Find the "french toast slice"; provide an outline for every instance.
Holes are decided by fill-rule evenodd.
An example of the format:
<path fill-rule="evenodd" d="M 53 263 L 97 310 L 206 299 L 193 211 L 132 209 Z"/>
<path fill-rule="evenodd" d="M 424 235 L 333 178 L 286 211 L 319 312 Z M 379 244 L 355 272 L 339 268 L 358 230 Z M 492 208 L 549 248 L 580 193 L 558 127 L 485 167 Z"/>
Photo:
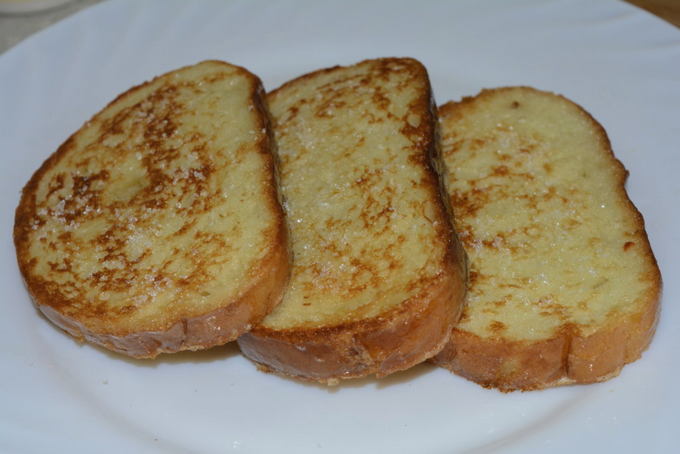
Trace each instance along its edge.
<path fill-rule="evenodd" d="M 642 216 L 632 204 L 624 188 L 627 172 L 615 157 L 604 129 L 584 110 L 564 97 L 526 87 L 510 87 L 483 91 L 478 96 L 442 106 L 439 111 L 442 134 L 442 147 L 456 228 L 470 260 L 470 280 L 465 311 L 447 346 L 433 361 L 477 383 L 505 391 L 538 389 L 558 385 L 604 381 L 618 374 L 624 365 L 639 358 L 653 336 L 658 314 L 661 277 L 646 234 Z"/>
<path fill-rule="evenodd" d="M 261 80 L 243 68 L 219 61 L 207 61 L 164 74 L 119 96 L 78 130 L 37 170 L 23 190 L 15 219 L 14 238 L 19 266 L 32 299 L 46 317 L 73 336 L 133 357 L 150 358 L 164 352 L 201 349 L 229 342 L 261 320 L 280 300 L 291 269 L 284 214 L 277 193 L 274 143 Z"/>
<path fill-rule="evenodd" d="M 371 375 L 382 376 L 410 367 L 436 354 L 444 345 L 461 311 L 465 286 L 465 258 L 451 225 L 437 170 L 439 166 L 436 113 L 426 69 L 414 59 L 388 58 L 362 61 L 356 65 L 319 70 L 290 81 L 268 95 L 280 157 L 281 187 L 288 218 L 294 259 L 290 283 L 282 303 L 253 330 L 237 339 L 242 352 L 265 370 L 333 385 L 341 379 Z"/>

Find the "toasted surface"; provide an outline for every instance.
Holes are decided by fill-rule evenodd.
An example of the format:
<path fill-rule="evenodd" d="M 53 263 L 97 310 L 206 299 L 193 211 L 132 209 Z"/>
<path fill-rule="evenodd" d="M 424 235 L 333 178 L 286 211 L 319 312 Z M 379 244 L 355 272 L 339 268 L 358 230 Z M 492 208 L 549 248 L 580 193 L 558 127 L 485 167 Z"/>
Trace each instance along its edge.
<path fill-rule="evenodd" d="M 38 170 L 25 187 L 16 214 L 14 235 L 19 265 L 33 300 L 48 318 L 73 335 L 135 357 L 152 357 L 159 353 L 202 348 L 232 340 L 262 318 L 278 302 L 289 273 L 289 257 L 283 212 L 277 198 L 269 123 L 260 80 L 242 68 L 218 61 L 207 61 L 169 73 L 123 93 L 69 138 Z"/>
<path fill-rule="evenodd" d="M 624 188 L 627 171 L 614 156 L 604 130 L 587 112 L 563 97 L 525 87 L 512 87 L 486 91 L 457 103 L 449 103 L 440 108 L 444 160 L 448 169 L 447 181 L 458 233 L 470 258 L 470 284 L 465 311 L 446 348 L 434 361 L 481 384 L 506 390 L 540 388 L 561 384 L 601 381 L 617 374 L 623 365 L 638 358 L 651 339 L 656 322 L 660 289 L 660 275 L 647 238 L 642 218 L 628 198 Z"/>
<path fill-rule="evenodd" d="M 246 356 L 280 373 L 324 381 L 376 373 L 382 375 L 419 363 L 439 350 L 448 336 L 447 330 L 458 318 L 464 290 L 464 259 L 448 219 L 435 168 L 438 152 L 435 137 L 436 119 L 426 70 L 414 59 L 394 59 L 367 60 L 353 66 L 332 68 L 311 73 L 287 83 L 269 95 L 268 100 L 276 124 L 275 133 L 281 158 L 281 186 L 289 221 L 294 260 L 291 281 L 283 301 L 256 329 L 238 340 Z"/>

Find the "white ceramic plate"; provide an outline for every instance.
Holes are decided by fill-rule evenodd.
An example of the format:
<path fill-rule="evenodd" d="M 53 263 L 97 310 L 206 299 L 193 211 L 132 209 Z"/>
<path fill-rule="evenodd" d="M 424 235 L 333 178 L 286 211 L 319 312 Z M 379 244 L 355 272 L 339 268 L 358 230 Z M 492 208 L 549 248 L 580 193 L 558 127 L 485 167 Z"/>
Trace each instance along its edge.
<path fill-rule="evenodd" d="M 0 295 L 0 453 L 73 452 L 197 453 L 324 452 L 452 453 L 457 452 L 672 452 L 680 441 L 677 419 L 680 406 L 678 348 L 680 344 L 680 209 L 680 31 L 627 4 L 612 1 L 566 0 L 419 2 L 413 0 L 330 2 L 303 0 L 284 2 L 220 1 L 111 1 L 95 6 L 36 35 L 0 56 Z M 243 65 L 261 76 L 267 88 L 273 88 L 289 78 L 314 69 L 376 56 L 415 56 L 428 67 L 439 102 L 474 94 L 483 87 L 524 84 L 565 94 L 588 109 L 607 129 L 617 154 L 631 172 L 627 188 L 646 220 L 650 239 L 665 278 L 662 318 L 655 339 L 642 359 L 624 369 L 620 377 L 603 384 L 503 395 L 427 365 L 380 381 L 367 379 L 332 388 L 304 384 L 260 373 L 231 346 L 200 353 L 168 356 L 152 362 L 131 361 L 71 340 L 38 315 L 30 303 L 16 267 L 11 236 L 13 213 L 23 184 L 46 157 L 82 123 L 122 91 L 157 74 L 210 57 Z"/>

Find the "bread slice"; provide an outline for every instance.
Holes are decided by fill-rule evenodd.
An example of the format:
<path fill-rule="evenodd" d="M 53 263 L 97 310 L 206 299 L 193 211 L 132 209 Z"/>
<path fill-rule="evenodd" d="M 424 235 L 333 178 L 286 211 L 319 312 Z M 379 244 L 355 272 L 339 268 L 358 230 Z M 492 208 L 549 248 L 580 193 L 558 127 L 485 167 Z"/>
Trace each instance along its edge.
<path fill-rule="evenodd" d="M 281 158 L 281 187 L 289 220 L 294 261 L 291 281 L 282 303 L 258 326 L 237 340 L 244 354 L 268 370 L 300 378 L 333 384 L 341 379 L 375 374 L 380 377 L 416 364 L 437 353 L 448 339 L 450 328 L 457 321 L 463 301 L 465 269 L 462 249 L 457 245 L 439 184 L 436 118 L 427 73 L 421 64 L 411 59 L 386 58 L 317 71 L 288 82 L 268 96 Z"/>
<path fill-rule="evenodd" d="M 613 154 L 605 131 L 585 110 L 562 97 L 522 86 L 483 91 L 480 95 L 440 107 L 444 159 L 448 169 L 447 179 L 458 232 L 470 259 L 470 284 L 465 311 L 445 350 L 437 356 L 434 362 L 485 386 L 498 388 L 504 391 L 536 389 L 565 384 L 599 382 L 617 375 L 623 366 L 639 357 L 652 338 L 657 318 L 661 278 L 645 232 L 642 217 L 630 201 L 624 188 L 627 172 Z"/>
<path fill-rule="evenodd" d="M 272 140 L 262 86 L 258 78 L 242 68 L 218 61 L 207 61 L 166 74 L 123 93 L 71 136 L 36 172 L 25 187 L 16 213 L 14 235 L 18 262 L 30 295 L 46 317 L 73 336 L 137 358 L 153 357 L 162 352 L 200 349 L 231 341 L 259 321 L 279 302 L 289 274 L 289 255 L 284 217 L 277 193 Z"/>

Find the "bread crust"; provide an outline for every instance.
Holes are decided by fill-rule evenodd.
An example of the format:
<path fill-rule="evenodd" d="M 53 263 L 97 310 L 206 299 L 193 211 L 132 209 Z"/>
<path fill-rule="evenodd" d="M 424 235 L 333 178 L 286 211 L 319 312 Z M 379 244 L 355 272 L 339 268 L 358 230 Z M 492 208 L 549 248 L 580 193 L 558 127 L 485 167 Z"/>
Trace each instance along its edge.
<path fill-rule="evenodd" d="M 478 96 L 465 98 L 459 102 L 450 102 L 440 107 L 441 117 L 463 115 L 460 109 L 480 98 L 511 90 L 527 90 L 550 96 L 556 96 L 577 107 L 596 132 L 601 148 L 610 156 L 618 178 L 616 189 L 636 226 L 635 234 L 636 242 L 641 245 L 649 268 L 642 279 L 649 283 L 650 292 L 632 313 L 619 313 L 612 316 L 605 325 L 594 327 L 582 327 L 572 323 L 564 323 L 552 337 L 533 341 L 520 341 L 508 339 L 498 335 L 485 338 L 457 327 L 453 329 L 450 341 L 442 351 L 430 361 L 487 388 L 496 388 L 503 392 L 535 390 L 564 385 L 602 382 L 619 375 L 623 366 L 638 359 L 651 342 L 659 318 L 662 278 L 648 239 L 643 218 L 628 196 L 625 186 L 628 173 L 623 165 L 615 156 L 605 130 L 586 110 L 562 96 L 539 91 L 529 87 L 504 87 L 496 89 L 483 90 Z"/>
<path fill-rule="evenodd" d="M 162 353 L 204 349 L 234 340 L 262 319 L 281 301 L 290 273 L 291 260 L 285 216 L 280 203 L 276 178 L 276 150 L 263 87 L 258 77 L 241 67 L 218 61 L 205 61 L 204 63 L 228 66 L 249 80 L 251 86 L 250 103 L 258 113 L 259 127 L 267 132 L 254 146 L 261 155 L 268 178 L 265 187 L 268 204 L 265 208 L 274 214 L 275 223 L 268 231 L 269 248 L 260 261 L 252 266 L 248 273 L 250 282 L 236 299 L 225 301 L 217 308 L 206 313 L 173 313 L 172 317 L 147 323 L 145 329 L 112 326 L 104 314 L 98 319 L 73 317 L 60 310 L 72 302 L 33 272 L 28 252 L 31 229 L 30 223 L 36 211 L 36 192 L 41 179 L 69 153 L 80 130 L 74 133 L 36 171 L 24 188 L 16 211 L 13 235 L 18 264 L 26 287 L 34 304 L 47 319 L 80 341 L 87 341 L 113 351 L 137 358 L 152 358 Z M 180 68 L 134 87 L 119 95 L 89 121 L 95 123 L 108 108 L 162 77 L 167 77 L 186 68 Z"/>
<path fill-rule="evenodd" d="M 651 341 L 658 321 L 659 307 L 655 302 L 655 296 L 651 295 L 643 313 L 620 317 L 589 335 L 584 335 L 575 324 L 565 325 L 554 337 L 537 341 L 514 341 L 498 338 L 484 338 L 469 332 L 454 328 L 449 342 L 441 352 L 432 359 L 433 363 L 488 388 L 496 388 L 504 392 L 537 390 L 556 386 L 602 382 L 618 376 L 623 366 L 638 359 Z"/>
<path fill-rule="evenodd" d="M 279 373 L 300 379 L 315 381 L 332 385 L 340 380 L 375 374 L 379 378 L 415 365 L 434 355 L 442 349 L 448 340 L 451 326 L 458 320 L 463 307 L 459 305 L 451 311 L 451 301 L 459 300 L 462 289 L 459 278 L 449 273 L 442 273 L 421 293 L 381 316 L 329 327 L 303 329 L 273 330 L 258 326 L 238 339 L 239 346 L 244 354 L 259 365 L 262 370 Z"/>
<path fill-rule="evenodd" d="M 257 363 L 260 369 L 302 379 L 333 385 L 344 379 L 361 377 L 374 374 L 380 377 L 411 367 L 433 356 L 443 348 L 449 337 L 451 328 L 459 319 L 463 306 L 467 268 L 465 253 L 450 222 L 450 209 L 438 172 L 443 167 L 437 134 L 436 106 L 428 83 L 428 91 L 418 100 L 416 112 L 426 118 L 412 133 L 420 138 L 422 162 L 417 163 L 426 169 L 425 183 L 437 207 L 437 234 L 446 246 L 440 273 L 429 282 L 417 282 L 419 292 L 392 309 L 375 317 L 346 321 L 333 326 L 311 327 L 300 326 L 289 329 L 275 330 L 260 325 L 237 340 L 244 355 Z M 342 68 L 337 66 L 307 74 L 288 82 L 269 94 L 270 99 L 279 95 L 284 87 Z M 386 65 L 395 60 L 406 64 L 427 76 L 425 69 L 416 60 L 387 58 L 379 60 Z"/>
<path fill-rule="evenodd" d="M 34 303 L 47 319 L 80 341 L 87 341 L 113 351 L 139 359 L 151 359 L 162 353 L 173 353 L 186 350 L 200 350 L 227 343 L 234 340 L 261 320 L 280 302 L 290 273 L 290 255 L 284 239 L 280 238 L 280 243 L 272 249 L 263 261 L 252 284 L 237 300 L 225 302 L 223 306 L 211 312 L 193 317 L 187 317 L 177 321 L 165 329 L 114 333 L 96 331 L 74 318 L 66 316 L 48 304 L 41 303 L 49 296 L 30 291 Z"/>

